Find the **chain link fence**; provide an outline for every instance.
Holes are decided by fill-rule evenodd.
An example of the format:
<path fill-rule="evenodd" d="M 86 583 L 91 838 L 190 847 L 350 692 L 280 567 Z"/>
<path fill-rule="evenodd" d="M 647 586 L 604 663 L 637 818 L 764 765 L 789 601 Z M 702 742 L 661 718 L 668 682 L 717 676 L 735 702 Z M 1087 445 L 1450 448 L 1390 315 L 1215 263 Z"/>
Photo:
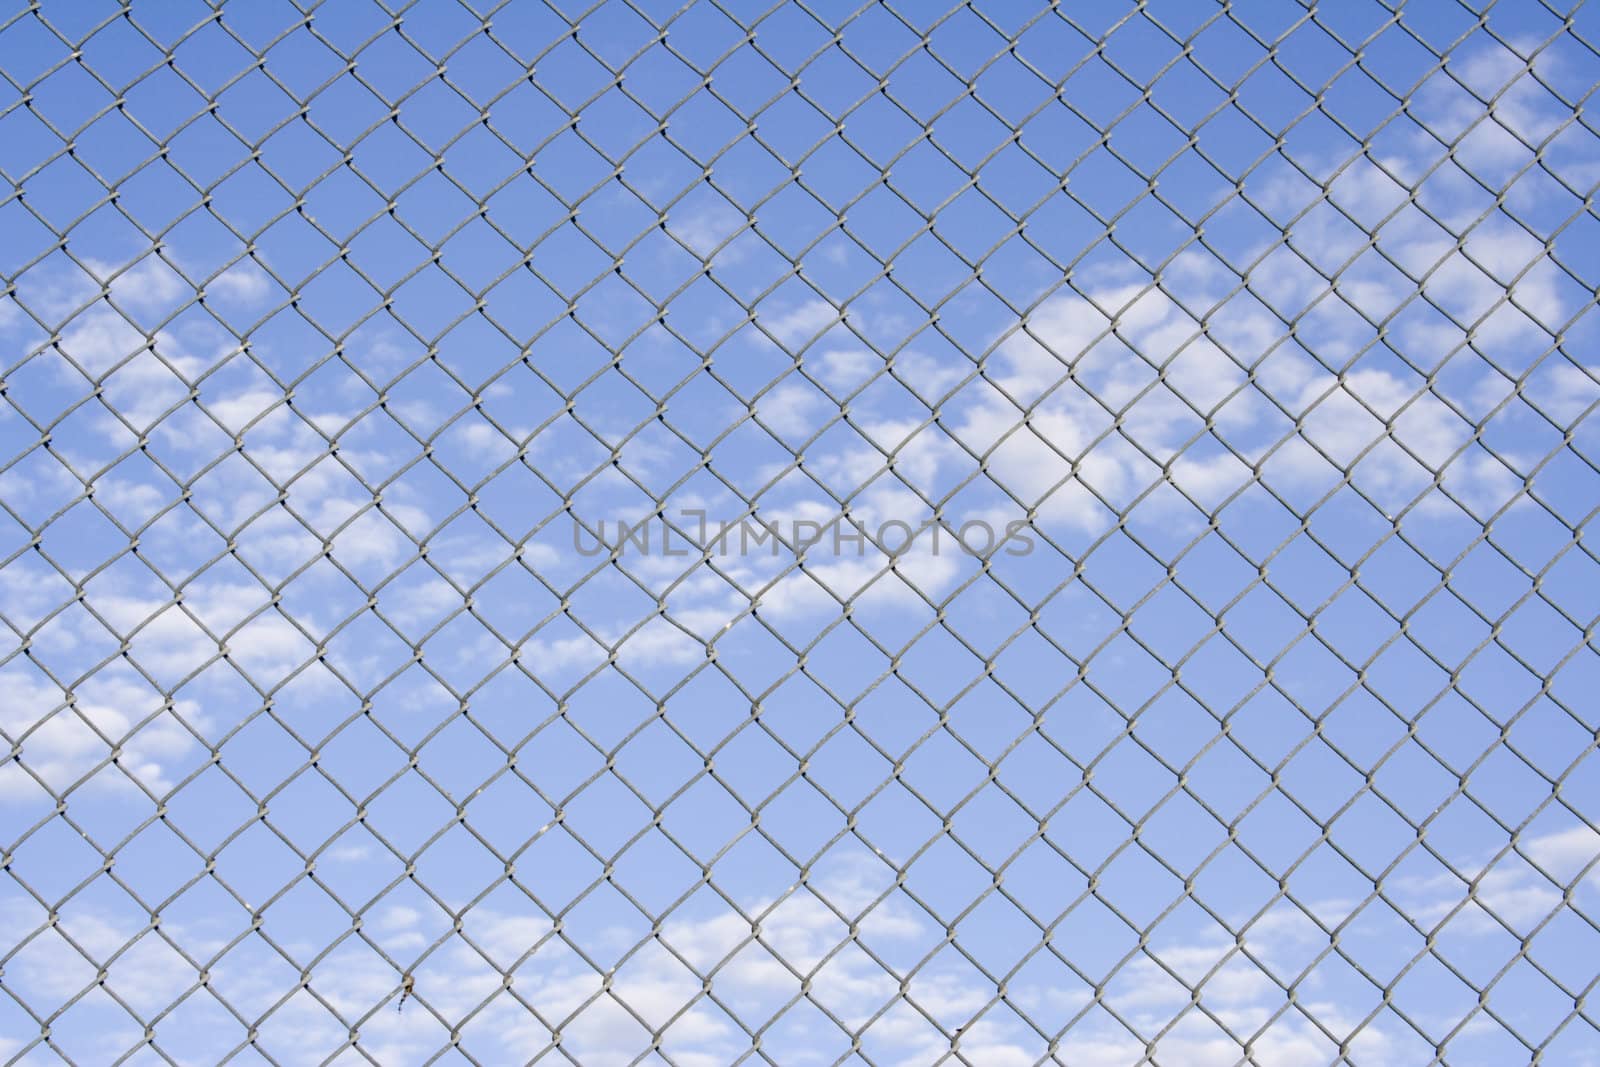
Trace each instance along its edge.
<path fill-rule="evenodd" d="M 1600 14 L 1548 0 L 848 3 L 273 0 L 236 4 L 31 1 L 0 13 L 0 1056 L 8 1063 L 1196 1064 L 1597 1064 L 1600 867 L 1600 562 L 1584 532 L 1600 501 L 1596 87 Z"/>

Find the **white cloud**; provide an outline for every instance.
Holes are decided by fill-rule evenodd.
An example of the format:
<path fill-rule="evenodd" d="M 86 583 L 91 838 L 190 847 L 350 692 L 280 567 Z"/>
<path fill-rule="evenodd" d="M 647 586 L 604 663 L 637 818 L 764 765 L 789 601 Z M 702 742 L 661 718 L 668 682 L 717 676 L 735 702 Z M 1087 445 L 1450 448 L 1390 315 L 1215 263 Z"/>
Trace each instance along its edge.
<path fill-rule="evenodd" d="M 819 429 L 829 416 L 827 410 L 833 406 L 811 386 L 798 382 L 784 383 L 764 394 L 758 403 L 758 416 L 765 425 L 784 438 L 796 442 L 804 440 Z"/>
<path fill-rule="evenodd" d="M 1468 935 L 1499 933 L 1502 921 L 1527 934 L 1564 906 L 1563 888 L 1575 884 L 1579 891 L 1593 895 L 1600 889 L 1600 835 L 1586 826 L 1579 825 L 1536 835 L 1519 842 L 1522 851 L 1544 870 L 1544 874 L 1511 851 L 1495 859 L 1495 851 L 1486 851 L 1473 862 L 1456 862 L 1457 869 L 1475 885 L 1445 871 L 1427 878 L 1411 877 L 1396 880 L 1395 891 L 1409 913 L 1425 924 L 1448 923 L 1449 930 Z"/>
<path fill-rule="evenodd" d="M 1585 877 L 1600 888 L 1600 866 L 1595 863 L 1600 857 L 1600 833 L 1584 824 L 1561 831 L 1536 836 L 1526 843 L 1526 851 L 1551 877 L 1569 882 L 1585 871 Z"/>
<path fill-rule="evenodd" d="M 192 297 L 194 290 L 174 268 L 155 254 L 149 254 L 117 273 L 120 267 L 96 260 L 89 260 L 88 265 L 103 284 L 108 284 L 112 299 L 139 309 L 153 311 L 169 311 L 186 297 Z"/>
<path fill-rule="evenodd" d="M 197 744 L 191 732 L 173 716 L 174 710 L 193 726 L 202 727 L 206 721 L 201 705 L 190 699 L 178 701 L 172 711 L 163 710 L 163 698 L 129 671 L 103 669 L 77 688 L 71 700 L 56 686 L 13 670 L 0 672 L 0 731 L 22 744 L 21 761 L 58 795 L 111 758 L 111 745 L 122 745 L 122 770 L 159 796 L 174 785 L 167 773 L 167 765 L 186 756 Z M 18 797 L 31 794 L 37 788 L 17 764 L 9 761 L 0 766 L 0 796 Z M 132 791 L 133 782 L 115 772 L 92 777 L 95 787 Z M 135 725 L 148 722 L 134 733 Z"/>
<path fill-rule="evenodd" d="M 823 299 L 809 299 L 779 314 L 761 316 L 760 323 L 782 343 L 792 349 L 805 345 L 834 325 L 844 321 L 848 316 Z"/>
<path fill-rule="evenodd" d="M 1543 411 L 1560 424 L 1570 426 L 1600 400 L 1600 367 L 1592 365 L 1575 365 L 1564 361 L 1550 363 L 1548 375 L 1539 378 L 1523 393 Z M 1504 388 L 1509 391 L 1509 383 Z"/>
<path fill-rule="evenodd" d="M 817 375 L 824 383 L 841 395 L 858 388 L 882 369 L 884 360 L 866 349 L 845 348 L 841 349 L 828 349 L 810 358 L 818 364 Z"/>
<path fill-rule="evenodd" d="M 208 283 L 206 290 L 246 304 L 253 304 L 262 301 L 270 292 L 273 284 L 267 274 L 256 263 L 241 259 Z"/>
<path fill-rule="evenodd" d="M 508 459 L 516 453 L 517 447 L 503 432 L 487 422 L 480 419 L 458 421 L 449 432 L 454 440 L 469 453 L 498 464 Z"/>
<path fill-rule="evenodd" d="M 726 201 L 719 198 L 688 207 L 679 207 L 672 212 L 666 223 L 667 229 L 700 257 L 711 260 L 719 267 L 733 266 L 745 258 L 744 240 L 740 234 L 747 223 L 746 217 Z"/>

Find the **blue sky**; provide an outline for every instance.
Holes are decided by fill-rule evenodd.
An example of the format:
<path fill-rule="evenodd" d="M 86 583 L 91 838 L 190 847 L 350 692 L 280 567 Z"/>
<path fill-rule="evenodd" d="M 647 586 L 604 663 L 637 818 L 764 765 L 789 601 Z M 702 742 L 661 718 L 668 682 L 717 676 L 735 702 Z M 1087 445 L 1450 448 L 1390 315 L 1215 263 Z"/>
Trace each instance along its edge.
<path fill-rule="evenodd" d="M 1173 1064 L 1593 1063 L 1600 843 L 1594 628 L 1600 568 L 1582 533 L 1596 506 L 1597 135 L 1584 109 L 1600 74 L 1595 9 L 1549 3 L 1299 3 L 898 6 L 607 3 L 596 6 L 330 3 L 11 5 L 0 18 L 0 733 L 0 1051 L 18 1062 L 375 1062 Z M 901 553 L 823 543 L 733 554 L 694 543 L 707 522 L 935 524 Z M 646 520 L 678 554 L 578 550 Z M 1027 535 L 984 555 L 953 550 L 948 534 L 972 522 Z"/>

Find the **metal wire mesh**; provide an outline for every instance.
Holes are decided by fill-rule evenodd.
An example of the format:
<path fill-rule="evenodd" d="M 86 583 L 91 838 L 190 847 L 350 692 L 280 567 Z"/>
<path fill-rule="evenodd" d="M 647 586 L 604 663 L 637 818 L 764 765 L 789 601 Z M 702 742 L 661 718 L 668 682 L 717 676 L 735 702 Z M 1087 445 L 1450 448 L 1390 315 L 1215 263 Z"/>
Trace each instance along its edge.
<path fill-rule="evenodd" d="M 0 1050 L 8 1062 L 1415 1064 L 1596 1063 L 1600 797 L 1596 557 L 1583 532 L 1595 511 L 1600 144 L 1585 109 L 1600 79 L 1594 14 L 1550 2 L 956 4 L 532 2 L 30 3 L 0 19 L 0 509 L 0 738 Z"/>

